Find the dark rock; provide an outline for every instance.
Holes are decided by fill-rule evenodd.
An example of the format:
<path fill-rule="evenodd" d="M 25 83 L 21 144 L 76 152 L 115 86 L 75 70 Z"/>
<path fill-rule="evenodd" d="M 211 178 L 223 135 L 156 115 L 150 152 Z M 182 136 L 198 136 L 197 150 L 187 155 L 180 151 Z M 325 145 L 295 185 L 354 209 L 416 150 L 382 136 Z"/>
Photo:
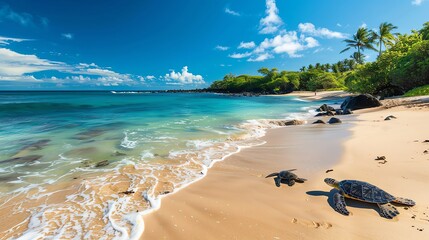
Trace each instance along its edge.
<path fill-rule="evenodd" d="M 171 192 L 169 191 L 165 191 L 160 194 L 164 195 L 169 194 Z"/>
<path fill-rule="evenodd" d="M 42 139 L 44 140 L 40 140 L 30 144 L 22 148 L 21 151 L 28 150 L 40 150 L 44 147 L 48 145 L 48 143 L 52 140 L 46 139 Z"/>
<path fill-rule="evenodd" d="M 426 143 L 429 143 L 429 140 L 425 140 L 422 142 Z"/>
<path fill-rule="evenodd" d="M 99 136 L 105 133 L 106 131 L 102 129 L 92 129 L 90 130 L 86 130 L 88 131 L 81 132 L 75 135 L 73 138 L 79 140 L 88 140 L 95 137 Z"/>
<path fill-rule="evenodd" d="M 333 116 L 336 114 L 332 111 L 329 110 L 325 112 L 321 112 L 315 115 L 315 117 L 328 116 Z"/>
<path fill-rule="evenodd" d="M 28 163 L 33 162 L 43 157 L 42 155 L 30 155 L 22 157 L 17 157 L 4 160 L 5 161 L 0 161 L 0 163 L 7 163 L 11 162 L 22 163 Z"/>
<path fill-rule="evenodd" d="M 384 156 L 377 156 L 375 160 L 386 160 L 386 157 Z"/>
<path fill-rule="evenodd" d="M 428 154 L 428 150 L 426 150 L 422 153 L 427 154 Z"/>
<path fill-rule="evenodd" d="M 328 104 L 324 104 L 322 105 L 317 109 L 315 110 L 318 111 L 323 112 L 330 111 L 334 111 L 336 110 L 332 107 L 327 105 Z"/>
<path fill-rule="evenodd" d="M 285 126 L 294 125 L 301 125 L 305 123 L 304 121 L 298 120 L 290 120 L 292 121 L 287 121 L 285 122 Z"/>
<path fill-rule="evenodd" d="M 322 113 L 322 112 L 319 113 L 314 116 L 317 117 L 326 116 L 327 115 L 326 112 Z"/>
<path fill-rule="evenodd" d="M 112 156 L 126 156 L 127 154 L 117 151 L 116 151 L 112 154 L 110 155 Z"/>
<path fill-rule="evenodd" d="M 396 117 L 392 115 L 388 116 L 384 119 L 385 121 L 388 120 L 396 119 Z"/>
<path fill-rule="evenodd" d="M 378 99 L 373 96 L 369 94 L 362 94 L 357 96 L 351 97 L 347 97 L 343 103 L 341 105 L 341 109 L 345 110 L 346 109 L 354 110 L 361 109 L 376 107 L 378 107 L 382 105 Z"/>
<path fill-rule="evenodd" d="M 336 109 L 335 112 L 336 115 L 343 115 L 344 113 L 342 109 Z"/>
<path fill-rule="evenodd" d="M 314 124 L 324 124 L 326 123 L 322 120 L 318 120 L 314 122 L 312 123 Z"/>
<path fill-rule="evenodd" d="M 12 174 L 1 174 L 0 177 L 0 182 L 8 182 L 18 180 L 21 175 L 16 174 L 18 173 L 14 173 Z"/>
<path fill-rule="evenodd" d="M 284 126 L 297 125 L 301 125 L 305 123 L 304 121 L 298 120 L 271 120 L 273 121 L 269 121 L 268 123 L 273 125 Z"/>
<path fill-rule="evenodd" d="M 89 161 L 87 160 L 85 160 L 81 162 L 83 164 L 80 166 L 85 167 L 90 167 L 91 165 Z"/>
<path fill-rule="evenodd" d="M 348 108 L 343 111 L 343 115 L 347 115 L 352 114 L 354 113 Z"/>
<path fill-rule="evenodd" d="M 109 161 L 108 160 L 104 160 L 104 161 L 97 162 L 95 165 L 95 167 L 101 167 L 109 165 Z"/>
<path fill-rule="evenodd" d="M 343 123 L 342 122 L 339 118 L 331 117 L 333 118 L 329 119 L 328 123 L 331 124 Z"/>
<path fill-rule="evenodd" d="M 119 193 L 121 194 L 126 194 L 127 195 L 135 193 L 136 192 L 132 190 L 129 190 L 125 191 Z"/>
<path fill-rule="evenodd" d="M 332 172 L 333 170 L 334 169 L 330 169 L 326 170 L 326 173 Z"/>

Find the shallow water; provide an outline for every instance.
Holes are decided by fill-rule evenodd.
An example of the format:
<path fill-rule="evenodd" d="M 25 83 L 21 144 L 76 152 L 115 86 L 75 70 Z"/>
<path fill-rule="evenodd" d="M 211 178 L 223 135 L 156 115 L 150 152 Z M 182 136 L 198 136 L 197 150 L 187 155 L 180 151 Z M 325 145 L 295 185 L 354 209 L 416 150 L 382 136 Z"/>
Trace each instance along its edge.
<path fill-rule="evenodd" d="M 323 102 L 308 102 L 290 96 L 280 97 L 267 96 L 253 97 L 242 97 L 213 94 L 180 94 L 158 93 L 136 94 L 113 94 L 109 92 L 0 92 L 0 212 L 10 211 L 14 214 L 23 214 L 22 220 L 0 229 L 0 236 L 21 236 L 28 239 L 51 237 L 68 238 L 72 236 L 83 237 L 129 238 L 137 235 L 142 228 L 141 215 L 159 205 L 160 196 L 170 193 L 203 176 L 213 162 L 220 160 L 244 147 L 261 144 L 260 138 L 268 126 L 258 119 L 281 118 L 304 119 L 315 114 L 310 111 Z"/>

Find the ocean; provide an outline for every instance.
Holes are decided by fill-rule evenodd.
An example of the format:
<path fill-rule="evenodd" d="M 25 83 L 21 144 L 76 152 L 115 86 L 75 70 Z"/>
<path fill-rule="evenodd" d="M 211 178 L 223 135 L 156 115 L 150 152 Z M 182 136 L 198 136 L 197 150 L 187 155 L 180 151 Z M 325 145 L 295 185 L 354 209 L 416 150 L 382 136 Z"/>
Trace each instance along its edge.
<path fill-rule="evenodd" d="M 243 148 L 263 144 L 261 138 L 271 126 L 263 119 L 306 119 L 314 115 L 314 109 L 327 101 L 307 101 L 291 96 L 271 96 L 245 97 L 205 93 L 150 93 L 128 92 L 0 92 L 0 212 L 14 219 L 9 225 L 0 227 L 0 237 L 18 237 L 22 239 L 65 238 L 129 239 L 138 237 L 144 229 L 142 216 L 160 207 L 163 196 L 174 192 L 203 177 L 212 165 Z"/>

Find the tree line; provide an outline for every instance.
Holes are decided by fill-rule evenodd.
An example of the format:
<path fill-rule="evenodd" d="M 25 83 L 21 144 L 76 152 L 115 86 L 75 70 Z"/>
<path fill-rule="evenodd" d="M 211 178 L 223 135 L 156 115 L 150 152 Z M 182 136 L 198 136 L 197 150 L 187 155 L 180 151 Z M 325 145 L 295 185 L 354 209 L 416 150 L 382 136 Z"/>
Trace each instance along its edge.
<path fill-rule="evenodd" d="M 375 31 L 360 27 L 350 39 L 344 40 L 346 47 L 340 53 L 355 49 L 349 58 L 333 63 L 318 63 L 301 67 L 299 71 L 280 71 L 276 68 L 270 69 L 262 68 L 257 71 L 262 75 L 255 76 L 249 75 L 241 75 L 237 76 L 230 74 L 226 75 L 222 80 L 216 81 L 208 88 L 212 91 L 237 93 L 242 92 L 267 93 L 275 94 L 291 92 L 297 90 L 305 90 L 309 91 L 339 89 L 344 89 L 352 92 L 367 93 L 384 96 L 400 95 L 413 88 L 429 84 L 429 22 L 424 23 L 422 29 L 406 34 L 402 34 L 393 32 L 397 27 L 390 23 L 385 22 L 380 24 L 379 28 Z M 365 51 L 378 51 L 377 59 L 372 62 L 366 62 Z"/>

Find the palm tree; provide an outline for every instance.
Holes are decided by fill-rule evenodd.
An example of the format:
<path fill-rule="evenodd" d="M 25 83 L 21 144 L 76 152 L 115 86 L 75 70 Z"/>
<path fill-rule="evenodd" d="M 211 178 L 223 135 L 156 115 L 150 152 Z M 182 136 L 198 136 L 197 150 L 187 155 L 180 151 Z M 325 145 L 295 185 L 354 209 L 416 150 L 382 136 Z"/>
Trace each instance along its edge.
<path fill-rule="evenodd" d="M 365 56 L 364 54 L 357 52 L 355 52 L 350 56 L 351 60 L 355 61 L 361 64 L 363 63 L 363 58 L 364 60 Z M 352 70 L 349 64 L 348 66 L 350 69 L 351 70 Z"/>
<path fill-rule="evenodd" d="M 342 53 L 349 50 L 349 49 L 353 47 L 353 48 L 357 49 L 357 55 L 355 55 L 359 58 L 356 60 L 360 63 L 364 63 L 363 62 L 361 51 L 363 51 L 366 49 L 370 49 L 376 51 L 377 51 L 373 46 L 372 44 L 373 40 L 371 37 L 370 33 L 367 28 L 361 27 L 357 30 L 356 34 L 354 34 L 352 39 L 347 39 L 343 41 L 347 43 L 347 48 L 343 49 L 340 53 Z"/>
<path fill-rule="evenodd" d="M 315 68 L 316 69 L 320 70 L 319 69 L 321 68 L 321 64 L 320 63 L 316 63 Z"/>
<path fill-rule="evenodd" d="M 325 64 L 324 65 L 324 71 L 329 72 L 330 67 L 331 69 L 331 64 L 327 63 Z"/>
<path fill-rule="evenodd" d="M 304 66 L 300 68 L 301 73 L 302 72 L 305 72 L 307 70 L 306 66 Z"/>
<path fill-rule="evenodd" d="M 372 31 L 372 39 L 377 41 L 377 46 L 379 46 L 379 56 L 381 56 L 383 43 L 386 49 L 388 45 L 392 44 L 395 38 L 396 33 L 392 33 L 392 30 L 397 29 L 397 27 L 390 23 L 384 22 L 385 23 L 381 23 L 379 27 L 378 32 Z"/>

